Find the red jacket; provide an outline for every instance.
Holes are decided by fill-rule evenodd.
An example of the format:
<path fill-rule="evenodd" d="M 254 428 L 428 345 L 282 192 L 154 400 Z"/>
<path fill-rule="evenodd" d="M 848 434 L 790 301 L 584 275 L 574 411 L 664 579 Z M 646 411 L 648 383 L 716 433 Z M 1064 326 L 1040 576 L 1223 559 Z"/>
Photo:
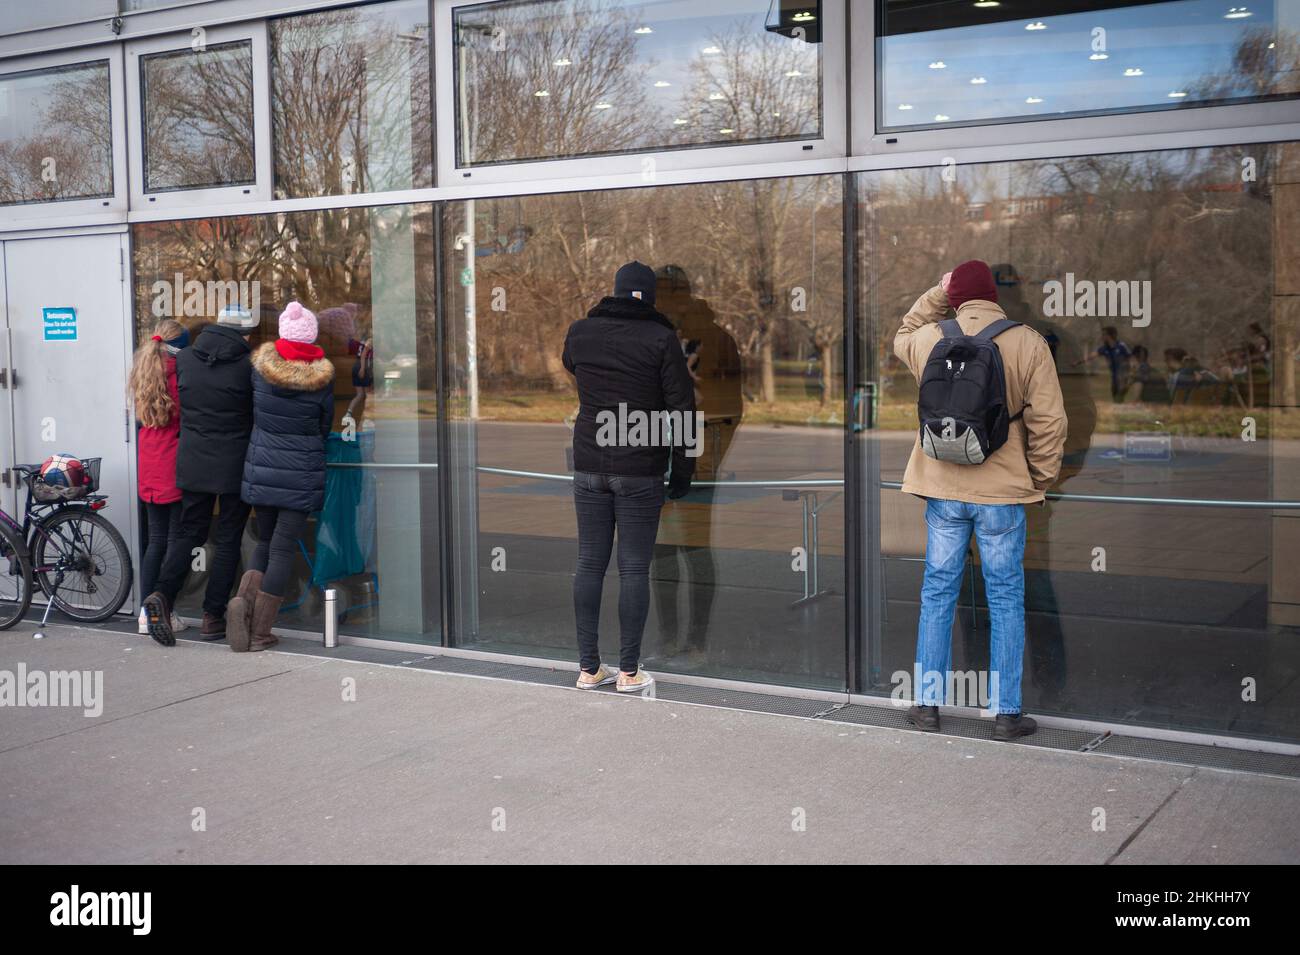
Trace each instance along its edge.
<path fill-rule="evenodd" d="M 176 484 L 176 466 L 180 423 L 178 390 L 175 357 L 168 357 L 166 363 L 167 386 L 175 407 L 171 421 L 164 428 L 141 427 L 138 437 L 138 486 L 140 498 L 147 502 L 161 504 L 173 503 L 180 500 L 182 495 Z"/>

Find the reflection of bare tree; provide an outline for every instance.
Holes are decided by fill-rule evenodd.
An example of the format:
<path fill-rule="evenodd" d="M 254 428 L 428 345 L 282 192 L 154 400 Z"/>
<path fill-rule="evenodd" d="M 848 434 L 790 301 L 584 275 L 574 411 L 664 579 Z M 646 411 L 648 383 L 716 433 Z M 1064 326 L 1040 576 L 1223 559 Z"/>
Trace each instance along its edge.
<path fill-rule="evenodd" d="M 698 53 L 690 65 L 692 85 L 686 117 L 677 117 L 675 141 L 686 142 L 712 141 L 719 138 L 739 140 L 770 140 L 815 135 L 820 127 L 818 90 L 820 86 L 818 47 L 812 44 L 756 32 L 748 21 L 739 21 L 727 32 L 713 35 L 708 46 L 717 53 Z"/>
<path fill-rule="evenodd" d="M 274 21 L 271 30 L 273 66 L 276 77 L 273 105 L 277 194 L 291 197 L 427 187 L 432 183 L 431 104 L 429 81 L 429 45 L 426 7 L 388 6 L 327 11 Z"/>
<path fill-rule="evenodd" d="M 652 129 L 662 128 L 646 96 L 645 63 L 637 61 L 634 25 L 625 6 L 600 0 L 573 0 L 564 14 L 530 16 L 530 8 L 508 6 L 459 15 L 456 54 L 459 61 L 462 137 L 459 147 L 466 162 L 565 156 L 632 149 L 644 145 Z"/>
<path fill-rule="evenodd" d="M 141 58 L 146 151 L 145 162 L 146 188 L 151 190 L 249 183 L 255 181 L 252 59 L 251 42 L 243 41 L 209 46 L 202 50 L 169 52 Z"/>
<path fill-rule="evenodd" d="M 11 108 L 29 134 L 0 141 L 0 203 L 58 199 L 104 197 L 112 195 L 112 132 L 110 120 L 109 73 L 107 61 L 68 67 L 52 72 L 47 105 L 38 105 L 45 96 L 33 95 L 30 116 L 22 113 L 24 95 L 22 81 L 16 81 Z"/>

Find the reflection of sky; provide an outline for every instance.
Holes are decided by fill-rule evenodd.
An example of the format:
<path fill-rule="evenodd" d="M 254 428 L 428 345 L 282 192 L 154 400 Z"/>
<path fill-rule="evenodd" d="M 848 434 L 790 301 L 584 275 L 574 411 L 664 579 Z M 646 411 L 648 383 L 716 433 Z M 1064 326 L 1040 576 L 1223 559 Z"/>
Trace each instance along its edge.
<path fill-rule="evenodd" d="M 1196 86 L 1215 74 L 1231 72 L 1235 47 L 1249 32 L 1272 31 L 1279 6 L 1282 26 L 1300 26 L 1300 0 L 1246 0 L 1249 18 L 1223 19 L 1234 4 L 1223 0 L 1180 0 L 1173 2 L 1058 16 L 1044 16 L 882 38 L 882 127 L 931 124 L 942 114 L 953 121 L 1186 103 L 1194 99 Z M 1106 60 L 1093 60 L 1093 28 L 1104 27 Z M 1029 31 L 1026 25 L 1041 22 L 1047 29 Z M 1169 92 L 1188 91 L 1188 97 L 1170 98 Z M 944 62 L 946 69 L 930 69 L 931 62 Z M 971 84 L 975 77 L 984 77 L 985 84 Z M 912 105 L 912 110 L 899 110 L 900 103 Z M 1026 103 L 1029 97 L 1040 98 L 1042 103 Z M 1135 68 L 1141 76 L 1124 75 Z"/>
<path fill-rule="evenodd" d="M 765 26 L 770 6 L 769 0 L 710 0 L 706 4 L 693 0 L 653 0 L 637 3 L 616 1 L 608 5 L 622 10 L 634 28 L 647 27 L 653 32 L 636 34 L 637 62 L 646 65 L 645 80 L 657 102 L 670 112 L 685 103 L 690 89 L 690 64 L 716 54 L 705 53 L 713 38 L 739 30 L 767 44 L 793 44 L 790 38 L 767 32 Z M 558 0 L 539 0 L 520 9 L 528 15 L 546 19 L 576 13 L 581 16 L 587 5 Z M 809 83 L 816 83 L 818 44 L 808 44 L 803 47 Z M 462 23 L 479 23 L 490 27 L 494 19 L 493 11 L 489 8 L 475 14 L 463 16 Z M 654 87 L 655 82 L 667 82 L 668 86 Z M 581 69 L 582 64 L 575 61 L 571 68 Z"/>
<path fill-rule="evenodd" d="M 54 105 L 54 90 L 59 83 L 70 82 L 85 84 L 84 96 L 101 95 L 107 99 L 107 63 L 96 63 L 31 74 L 0 80 L 0 142 L 12 142 L 29 139 L 42 132 L 47 132 L 48 110 Z"/>

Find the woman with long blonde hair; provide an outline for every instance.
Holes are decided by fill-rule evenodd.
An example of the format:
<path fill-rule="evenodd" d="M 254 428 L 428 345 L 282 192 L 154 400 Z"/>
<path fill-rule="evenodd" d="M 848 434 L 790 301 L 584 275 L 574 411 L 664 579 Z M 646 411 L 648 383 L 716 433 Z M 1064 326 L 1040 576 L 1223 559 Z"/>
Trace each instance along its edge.
<path fill-rule="evenodd" d="M 149 337 L 136 350 L 129 379 L 129 391 L 136 418 L 140 425 L 137 443 L 139 496 L 145 505 L 148 531 L 146 548 L 141 563 L 141 595 L 153 592 L 167 546 L 176 538 L 180 523 L 181 493 L 176 484 L 176 463 L 179 435 L 180 413 L 175 354 L 189 343 L 189 333 L 179 322 L 165 318 L 155 325 Z M 141 610 L 139 633 L 148 634 L 146 615 Z M 172 630 L 183 629 L 184 625 L 173 613 Z"/>

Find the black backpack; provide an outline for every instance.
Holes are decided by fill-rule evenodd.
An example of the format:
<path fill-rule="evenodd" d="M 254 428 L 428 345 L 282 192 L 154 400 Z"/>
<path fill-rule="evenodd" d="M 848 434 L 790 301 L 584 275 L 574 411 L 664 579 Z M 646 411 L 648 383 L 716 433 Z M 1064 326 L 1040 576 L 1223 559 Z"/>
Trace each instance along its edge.
<path fill-rule="evenodd" d="M 994 341 L 997 336 L 1021 323 L 1005 318 L 995 321 L 973 336 L 966 336 L 955 318 L 938 323 L 944 335 L 933 347 L 920 380 L 918 407 L 921 447 L 925 454 L 937 460 L 961 464 L 980 464 L 1005 443 L 1011 421 L 1021 416 L 1022 411 L 1011 417 L 1007 407 L 1005 372 L 1000 352 Z"/>

